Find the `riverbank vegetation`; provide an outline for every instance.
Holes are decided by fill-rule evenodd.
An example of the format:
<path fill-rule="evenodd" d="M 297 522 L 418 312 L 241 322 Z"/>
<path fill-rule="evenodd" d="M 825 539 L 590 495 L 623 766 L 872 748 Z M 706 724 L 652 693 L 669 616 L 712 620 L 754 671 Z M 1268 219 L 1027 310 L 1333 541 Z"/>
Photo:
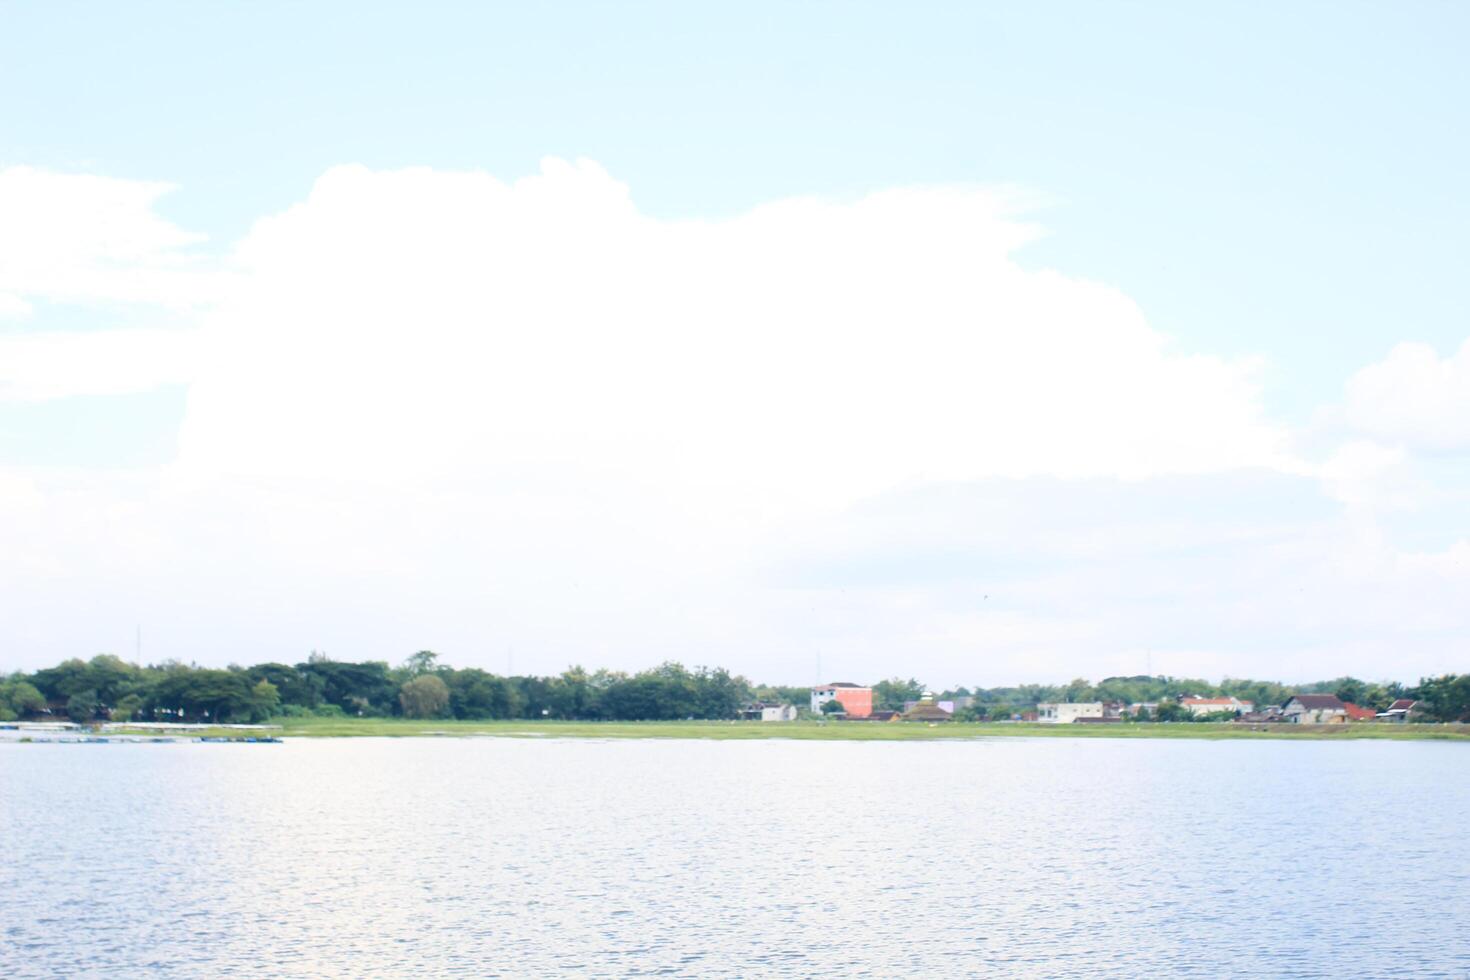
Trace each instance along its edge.
<path fill-rule="evenodd" d="M 757 684 L 721 668 L 687 668 L 674 662 L 634 673 L 572 667 L 555 676 L 501 676 L 480 669 L 448 667 L 431 651 L 420 651 L 395 668 L 382 661 L 344 662 L 316 653 L 297 664 L 269 662 L 247 667 L 207 668 L 175 662 L 139 666 L 109 654 L 0 678 L 0 720 L 63 717 L 82 722 L 101 720 L 255 722 L 276 718 L 307 735 L 327 725 L 393 720 L 478 722 L 527 720 L 577 722 L 732 720 L 750 700 L 792 703 L 806 711 L 809 687 Z M 1268 681 L 1227 679 L 1216 685 L 1200 679 L 1140 676 L 1107 678 L 1095 684 L 1079 679 L 1068 684 L 954 689 L 939 696 L 966 699 L 955 724 L 1008 720 L 1044 701 L 1170 702 L 1179 695 L 1233 696 L 1259 704 L 1279 704 L 1293 693 L 1334 693 L 1345 701 L 1380 710 L 1399 697 L 1420 701 L 1419 717 L 1430 722 L 1470 722 L 1470 673 L 1421 679 L 1415 686 L 1392 682 L 1369 683 L 1351 677 L 1294 686 Z M 874 708 L 898 711 L 925 691 L 918 679 L 893 678 L 874 684 Z M 873 723 L 846 722 L 866 729 Z"/>
<path fill-rule="evenodd" d="M 920 741 L 1029 736 L 1083 738 L 1175 738 L 1217 740 L 1451 740 L 1470 741 L 1470 725 L 1244 725 L 1224 723 L 1175 724 L 1159 723 L 1090 725 L 972 722 L 925 724 L 809 720 L 778 723 L 731 721 L 605 721 L 601 722 L 544 720 L 464 721 L 440 719 L 370 718 L 301 716 L 276 720 L 283 728 L 278 734 L 288 737 L 365 737 L 388 738 L 419 737 L 493 737 L 517 739 L 589 738 L 614 740 L 649 739 L 852 741 Z"/>

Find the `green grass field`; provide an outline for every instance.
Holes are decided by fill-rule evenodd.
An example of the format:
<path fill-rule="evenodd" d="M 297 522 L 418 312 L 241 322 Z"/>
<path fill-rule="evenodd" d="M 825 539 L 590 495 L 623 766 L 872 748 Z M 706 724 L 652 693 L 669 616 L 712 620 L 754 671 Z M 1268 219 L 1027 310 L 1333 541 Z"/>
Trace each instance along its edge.
<path fill-rule="evenodd" d="M 278 718 L 282 737 L 418 737 L 491 736 L 513 738 L 584 738 L 761 739 L 895 741 L 1007 737 L 1254 739 L 1354 740 L 1359 739 L 1417 740 L 1428 739 L 1470 740 L 1470 726 L 1360 724 L 1331 726 L 1272 726 L 1268 731 L 1241 725 L 1210 723 L 1063 725 L 973 723 L 922 724 L 918 723 L 812 722 L 771 723 L 700 721 L 679 722 L 437 721 L 373 718 Z"/>

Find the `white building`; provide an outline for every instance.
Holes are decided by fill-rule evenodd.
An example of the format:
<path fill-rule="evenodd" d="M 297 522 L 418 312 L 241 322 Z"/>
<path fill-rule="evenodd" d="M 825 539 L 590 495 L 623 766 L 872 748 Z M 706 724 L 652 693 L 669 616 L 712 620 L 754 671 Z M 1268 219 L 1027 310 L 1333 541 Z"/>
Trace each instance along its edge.
<path fill-rule="evenodd" d="M 1102 702 L 1090 702 L 1086 703 L 1042 703 L 1037 705 L 1038 722 L 1052 724 L 1071 723 L 1080 718 L 1102 718 L 1104 714 Z"/>
<path fill-rule="evenodd" d="M 767 702 L 753 702 L 741 710 L 741 720 L 768 722 L 796 721 L 798 714 L 798 710 L 795 705 Z"/>
<path fill-rule="evenodd" d="M 873 694 L 871 688 L 847 682 L 833 682 L 812 688 L 811 697 L 811 712 L 820 714 L 824 705 L 831 701 L 837 701 L 848 716 L 858 718 L 867 718 L 873 713 Z"/>
<path fill-rule="evenodd" d="M 1254 710 L 1253 702 L 1240 700 L 1232 696 L 1207 698 L 1201 697 L 1186 697 L 1179 700 L 1180 705 L 1190 711 L 1191 715 L 1197 716 L 1228 712 L 1235 714 L 1248 713 Z"/>

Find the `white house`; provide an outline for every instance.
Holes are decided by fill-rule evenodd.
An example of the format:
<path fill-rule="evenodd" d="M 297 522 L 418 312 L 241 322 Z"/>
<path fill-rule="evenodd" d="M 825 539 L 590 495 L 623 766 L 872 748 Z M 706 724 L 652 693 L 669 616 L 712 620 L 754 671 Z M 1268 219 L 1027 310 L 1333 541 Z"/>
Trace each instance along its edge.
<path fill-rule="evenodd" d="M 1331 694 L 1300 694 L 1292 697 L 1282 706 L 1283 721 L 1302 724 L 1323 724 L 1346 723 L 1348 719 L 1347 707 L 1339 698 Z"/>
<path fill-rule="evenodd" d="M 765 702 L 753 702 L 740 711 L 742 720 L 748 720 L 768 722 L 796 721 L 798 712 L 794 705 Z"/>
<path fill-rule="evenodd" d="M 1207 698 L 1201 697 L 1186 697 L 1179 700 L 1180 705 L 1190 711 L 1192 716 L 1208 715 L 1223 712 L 1238 714 L 1251 712 L 1255 709 L 1253 702 L 1240 700 L 1232 696 Z"/>
<path fill-rule="evenodd" d="M 1087 703 L 1041 703 L 1037 705 L 1038 722 L 1052 724 L 1071 723 L 1080 718 L 1102 718 L 1104 714 L 1102 702 L 1089 702 Z"/>

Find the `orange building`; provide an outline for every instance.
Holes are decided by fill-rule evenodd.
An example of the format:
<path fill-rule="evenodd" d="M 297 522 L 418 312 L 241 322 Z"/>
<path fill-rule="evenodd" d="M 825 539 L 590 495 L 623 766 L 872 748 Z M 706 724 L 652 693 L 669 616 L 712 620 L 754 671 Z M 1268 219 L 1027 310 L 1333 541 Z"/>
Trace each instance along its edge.
<path fill-rule="evenodd" d="M 841 704 L 847 715 L 854 718 L 865 718 L 871 715 L 873 710 L 873 694 L 871 688 L 845 682 L 834 682 L 813 688 L 811 696 L 811 711 L 820 713 L 822 705 L 834 700 Z"/>

